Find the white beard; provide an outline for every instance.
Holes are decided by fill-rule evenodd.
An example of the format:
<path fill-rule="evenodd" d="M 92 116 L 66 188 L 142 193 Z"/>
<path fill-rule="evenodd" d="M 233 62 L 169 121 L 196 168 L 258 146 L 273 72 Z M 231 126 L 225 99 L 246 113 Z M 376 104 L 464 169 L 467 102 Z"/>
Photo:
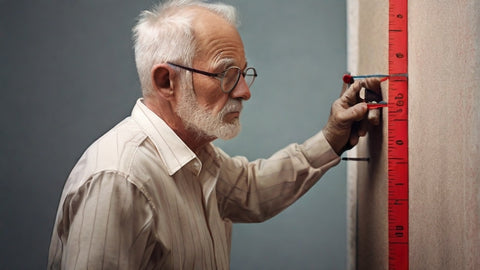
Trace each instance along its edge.
<path fill-rule="evenodd" d="M 180 91 L 180 101 L 176 110 L 176 112 L 183 121 L 186 128 L 195 132 L 199 137 L 213 137 L 226 140 L 231 139 L 238 135 L 241 129 L 239 118 L 235 118 L 232 122 L 228 123 L 223 120 L 226 115 L 231 112 L 240 112 L 242 109 L 242 104 L 240 100 L 230 98 L 219 113 L 215 114 L 199 105 L 193 90 L 189 87 L 185 87 Z"/>

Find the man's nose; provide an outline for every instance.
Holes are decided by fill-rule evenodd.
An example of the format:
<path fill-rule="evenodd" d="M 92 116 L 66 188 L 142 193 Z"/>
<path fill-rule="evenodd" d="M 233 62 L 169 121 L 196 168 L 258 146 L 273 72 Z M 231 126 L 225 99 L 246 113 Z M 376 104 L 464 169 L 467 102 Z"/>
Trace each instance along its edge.
<path fill-rule="evenodd" d="M 238 83 L 235 87 L 230 93 L 230 96 L 233 98 L 238 99 L 249 100 L 251 96 L 251 93 L 249 87 L 246 82 L 244 77 L 242 76 L 241 75 Z"/>

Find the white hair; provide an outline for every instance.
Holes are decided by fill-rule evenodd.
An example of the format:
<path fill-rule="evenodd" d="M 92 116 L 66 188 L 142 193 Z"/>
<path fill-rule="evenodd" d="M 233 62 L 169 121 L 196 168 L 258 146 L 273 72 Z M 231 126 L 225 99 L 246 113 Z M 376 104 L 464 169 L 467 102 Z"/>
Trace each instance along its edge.
<path fill-rule="evenodd" d="M 137 70 L 142 89 L 143 96 L 149 96 L 153 91 L 153 85 L 151 77 L 151 71 L 154 65 L 169 61 L 191 66 L 197 49 L 192 27 L 192 20 L 196 14 L 187 11 L 189 7 L 203 7 L 223 17 L 226 21 L 235 26 L 239 25 L 235 8 L 232 6 L 220 3 L 208 3 L 201 0 L 170 0 L 163 3 L 160 3 L 151 10 L 146 10 L 141 13 L 137 23 L 133 29 L 135 56 Z"/>

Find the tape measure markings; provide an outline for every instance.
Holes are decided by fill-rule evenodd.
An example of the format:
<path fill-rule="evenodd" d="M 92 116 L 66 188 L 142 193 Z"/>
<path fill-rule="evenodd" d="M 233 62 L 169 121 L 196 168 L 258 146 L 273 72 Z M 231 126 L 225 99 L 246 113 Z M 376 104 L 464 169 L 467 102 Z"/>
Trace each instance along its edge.
<path fill-rule="evenodd" d="M 409 240 L 408 207 L 409 207 L 408 184 L 408 76 L 400 77 L 390 78 L 389 82 L 388 117 L 388 250 L 388 261 L 390 270 L 404 270 L 409 268 Z M 388 54 L 389 66 L 389 74 L 408 74 L 408 0 L 389 0 L 389 50 Z"/>

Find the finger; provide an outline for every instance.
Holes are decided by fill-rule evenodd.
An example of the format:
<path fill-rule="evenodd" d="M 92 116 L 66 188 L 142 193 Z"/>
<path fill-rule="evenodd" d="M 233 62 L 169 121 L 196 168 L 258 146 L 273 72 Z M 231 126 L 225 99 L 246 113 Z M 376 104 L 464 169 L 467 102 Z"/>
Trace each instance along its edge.
<path fill-rule="evenodd" d="M 345 83 L 343 83 L 341 92 L 340 97 L 345 93 L 348 88 L 349 84 Z"/>
<path fill-rule="evenodd" d="M 368 119 L 366 118 L 364 118 L 358 122 L 358 128 L 357 133 L 359 137 L 362 137 L 366 135 L 367 134 L 368 126 Z"/>
<path fill-rule="evenodd" d="M 351 131 L 349 135 L 348 136 L 347 144 L 344 146 L 343 151 L 349 150 L 353 148 L 358 142 L 359 141 L 358 132 L 358 122 L 354 122 L 351 127 Z"/>
<path fill-rule="evenodd" d="M 359 140 L 359 136 L 355 133 L 353 133 L 350 135 L 349 142 L 350 146 L 352 147 L 358 144 Z"/>
<path fill-rule="evenodd" d="M 347 108 L 346 109 L 339 112 L 338 113 L 338 119 L 343 123 L 351 123 L 355 121 L 359 121 L 364 118 L 368 110 L 367 105 L 366 103 L 362 102 Z"/>
<path fill-rule="evenodd" d="M 372 90 L 378 93 L 382 92 L 381 91 L 381 81 L 377 78 L 368 78 L 364 80 L 366 89 L 367 88 Z"/>
<path fill-rule="evenodd" d="M 381 112 L 380 109 L 372 109 L 374 110 L 369 110 L 367 115 L 368 123 L 375 126 L 379 125 L 380 123 Z"/>
<path fill-rule="evenodd" d="M 340 98 L 341 102 L 344 107 L 352 106 L 358 103 L 358 98 L 360 90 L 365 86 L 365 84 L 364 80 L 359 80 L 357 81 L 356 81 L 344 92 Z"/>

